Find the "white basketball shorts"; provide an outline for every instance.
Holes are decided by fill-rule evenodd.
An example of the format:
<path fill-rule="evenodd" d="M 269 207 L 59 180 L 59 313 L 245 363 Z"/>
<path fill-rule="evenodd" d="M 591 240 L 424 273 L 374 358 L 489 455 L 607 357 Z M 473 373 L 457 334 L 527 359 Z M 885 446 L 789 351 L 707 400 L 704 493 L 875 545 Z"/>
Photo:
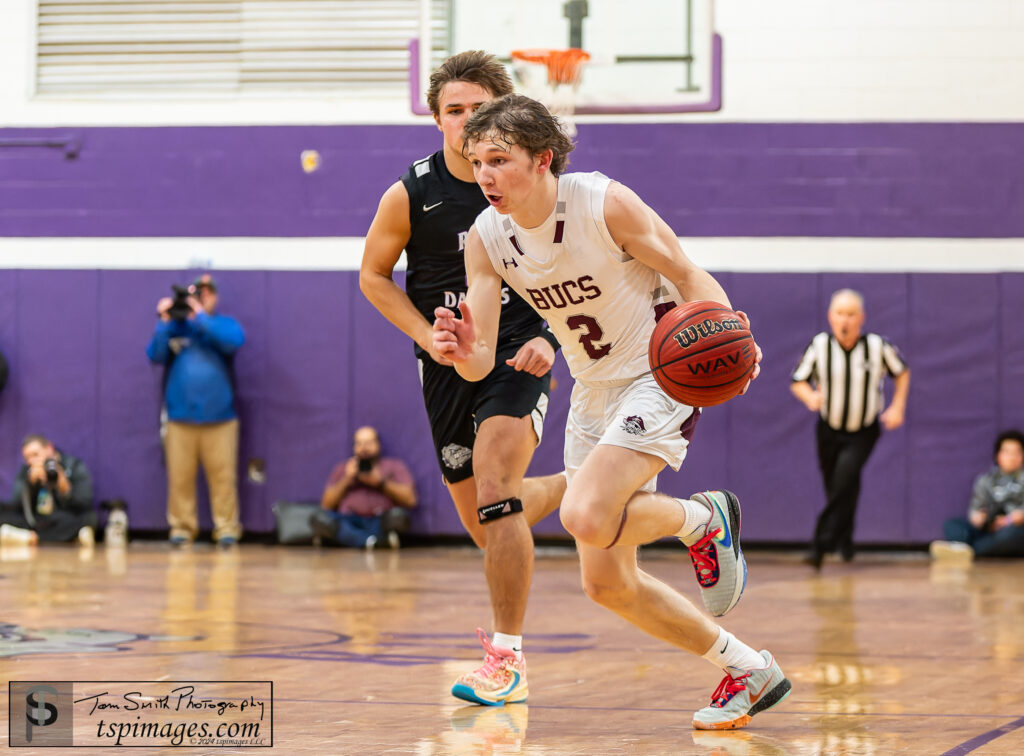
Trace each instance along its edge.
<path fill-rule="evenodd" d="M 659 457 L 675 470 L 680 468 L 701 410 L 674 401 L 663 392 L 651 375 L 647 374 L 626 385 L 610 388 L 591 388 L 577 382 L 571 396 L 571 405 L 566 424 L 564 451 L 564 464 L 569 481 L 593 448 L 600 443 L 623 447 Z M 655 491 L 657 475 L 640 490 Z"/>

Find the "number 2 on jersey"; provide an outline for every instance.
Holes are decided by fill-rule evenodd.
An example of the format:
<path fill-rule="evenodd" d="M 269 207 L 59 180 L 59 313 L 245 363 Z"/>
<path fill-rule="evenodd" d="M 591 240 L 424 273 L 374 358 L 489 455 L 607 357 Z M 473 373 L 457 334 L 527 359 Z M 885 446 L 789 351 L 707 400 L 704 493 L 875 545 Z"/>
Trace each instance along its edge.
<path fill-rule="evenodd" d="M 590 358 L 596 360 L 605 356 L 610 352 L 611 344 L 597 344 L 604 335 L 602 328 L 593 317 L 585 315 L 574 315 L 567 318 L 566 323 L 571 330 L 585 329 L 579 337 L 579 341 Z"/>

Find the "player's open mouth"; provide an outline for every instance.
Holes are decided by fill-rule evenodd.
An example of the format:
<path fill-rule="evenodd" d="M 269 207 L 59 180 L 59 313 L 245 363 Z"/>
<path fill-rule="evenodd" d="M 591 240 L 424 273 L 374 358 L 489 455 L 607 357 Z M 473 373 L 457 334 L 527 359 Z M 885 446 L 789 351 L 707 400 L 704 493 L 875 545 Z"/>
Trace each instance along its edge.
<path fill-rule="evenodd" d="M 502 196 L 495 194 L 486 194 L 485 196 L 492 205 L 496 205 L 500 203 Z"/>

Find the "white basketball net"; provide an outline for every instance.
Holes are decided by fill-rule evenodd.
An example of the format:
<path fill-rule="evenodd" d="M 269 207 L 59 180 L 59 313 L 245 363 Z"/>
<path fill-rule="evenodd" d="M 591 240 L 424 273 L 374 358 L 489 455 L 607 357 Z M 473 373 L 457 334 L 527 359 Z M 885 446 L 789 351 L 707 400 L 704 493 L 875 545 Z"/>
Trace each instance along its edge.
<path fill-rule="evenodd" d="M 513 73 L 523 93 L 545 104 L 550 112 L 557 117 L 567 136 L 574 138 L 577 132 L 573 116 L 575 112 L 578 91 L 582 77 L 583 62 L 579 63 L 579 71 L 572 81 L 563 83 L 551 79 L 548 66 L 544 63 L 525 60 L 513 56 Z"/>

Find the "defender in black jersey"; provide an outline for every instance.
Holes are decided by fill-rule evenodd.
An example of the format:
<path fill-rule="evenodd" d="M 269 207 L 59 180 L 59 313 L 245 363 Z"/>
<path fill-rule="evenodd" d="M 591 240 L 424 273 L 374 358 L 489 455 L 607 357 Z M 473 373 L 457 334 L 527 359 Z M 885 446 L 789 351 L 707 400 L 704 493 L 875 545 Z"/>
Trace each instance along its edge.
<path fill-rule="evenodd" d="M 464 239 L 476 216 L 487 204 L 478 186 L 455 178 L 446 167 L 443 150 L 413 164 L 400 179 L 408 195 L 411 236 L 405 247 L 407 262 L 406 294 L 426 320 L 432 321 L 434 309 L 439 305 L 454 307 L 465 297 L 466 283 L 463 253 Z M 533 417 L 535 433 L 540 440 L 550 384 L 550 372 L 537 376 L 500 362 L 482 386 L 460 379 L 450 366 L 436 364 L 418 344 L 415 351 L 421 362 L 421 376 L 426 405 L 438 458 L 446 481 L 452 485 L 473 476 L 472 450 L 477 428 L 488 416 Z M 503 292 L 503 303 L 497 343 L 508 360 L 525 344 L 539 335 L 547 337 L 548 332 L 537 313 L 518 295 L 506 288 Z"/>
<path fill-rule="evenodd" d="M 504 291 L 496 349 L 501 358 L 483 382 L 465 382 L 432 347 L 433 312 L 437 306 L 456 307 L 468 288 L 462 250 L 475 217 L 489 204 L 475 182 L 471 165 L 463 156 L 461 132 L 465 121 L 480 104 L 513 90 L 506 70 L 493 56 L 476 50 L 453 55 L 432 75 L 427 99 L 443 137 L 443 149 L 417 162 L 383 196 L 367 237 L 360 275 L 361 290 L 378 310 L 416 343 L 425 402 L 439 463 L 463 524 L 477 545 L 485 549 L 485 572 L 491 596 L 495 633 L 492 640 L 480 633 L 487 655 L 484 666 L 459 678 L 452 693 L 466 700 L 486 704 L 525 701 L 528 691 L 522 652 L 522 628 L 533 565 L 533 545 L 529 527 L 557 508 L 566 485 L 563 474 L 523 480 L 541 433 L 557 342 L 533 309 L 509 289 Z M 391 279 L 403 249 L 407 256 L 406 292 Z"/>

